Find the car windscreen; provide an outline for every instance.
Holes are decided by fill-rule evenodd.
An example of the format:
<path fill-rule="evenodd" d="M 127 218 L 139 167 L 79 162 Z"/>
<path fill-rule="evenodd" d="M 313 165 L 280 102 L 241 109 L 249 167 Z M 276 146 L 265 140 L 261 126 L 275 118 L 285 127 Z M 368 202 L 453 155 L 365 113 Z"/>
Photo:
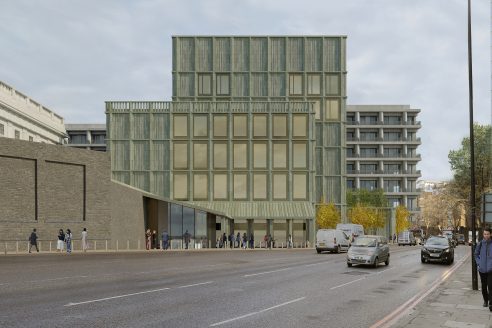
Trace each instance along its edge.
<path fill-rule="evenodd" d="M 377 242 L 376 238 L 358 237 L 354 242 L 352 245 L 352 246 L 363 247 L 375 247 Z"/>
<path fill-rule="evenodd" d="M 424 244 L 429 245 L 439 245 L 448 246 L 449 244 L 447 239 L 443 238 L 431 238 Z"/>

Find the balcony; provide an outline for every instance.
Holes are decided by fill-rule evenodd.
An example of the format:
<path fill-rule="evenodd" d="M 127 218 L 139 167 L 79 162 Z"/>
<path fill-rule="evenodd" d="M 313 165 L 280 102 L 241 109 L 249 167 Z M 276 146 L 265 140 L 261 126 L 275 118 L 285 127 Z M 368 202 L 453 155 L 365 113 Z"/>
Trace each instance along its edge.
<path fill-rule="evenodd" d="M 414 126 L 421 127 L 421 122 L 419 121 L 410 120 L 403 123 L 406 125 L 409 126 Z"/>

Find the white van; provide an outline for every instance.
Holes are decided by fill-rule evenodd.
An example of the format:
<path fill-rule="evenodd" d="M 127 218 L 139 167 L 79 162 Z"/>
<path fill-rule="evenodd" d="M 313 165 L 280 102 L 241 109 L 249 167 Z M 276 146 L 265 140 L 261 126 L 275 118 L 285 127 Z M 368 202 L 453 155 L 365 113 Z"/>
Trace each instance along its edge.
<path fill-rule="evenodd" d="M 363 236 L 364 234 L 364 229 L 362 225 L 358 224 L 346 224 L 338 223 L 336 227 L 337 230 L 341 230 L 344 231 L 347 236 L 352 239 L 352 235 L 355 238 L 359 236 Z"/>
<path fill-rule="evenodd" d="M 316 240 L 316 250 L 318 254 L 324 251 L 328 251 L 340 253 L 340 251 L 348 251 L 350 246 L 350 242 L 349 238 L 342 230 L 328 229 L 321 229 L 317 231 Z"/>

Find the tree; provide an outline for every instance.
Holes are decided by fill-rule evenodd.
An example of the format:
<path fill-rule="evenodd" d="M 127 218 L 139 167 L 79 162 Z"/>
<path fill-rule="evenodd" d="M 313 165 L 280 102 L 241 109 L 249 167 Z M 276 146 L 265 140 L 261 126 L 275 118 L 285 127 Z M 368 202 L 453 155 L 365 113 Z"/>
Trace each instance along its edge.
<path fill-rule="evenodd" d="M 370 207 L 358 204 L 350 209 L 348 214 L 352 223 L 357 224 L 361 224 L 364 228 L 365 231 L 372 230 L 379 228 L 384 227 L 385 223 L 384 210 L 373 207 Z"/>
<path fill-rule="evenodd" d="M 395 213 L 396 219 L 396 233 L 398 234 L 403 231 L 407 230 L 410 226 L 410 222 L 408 220 L 410 213 L 406 207 L 402 205 L 399 205 L 396 209 L 396 215 Z"/>
<path fill-rule="evenodd" d="M 350 189 L 347 193 L 347 206 L 350 208 L 356 206 L 357 204 L 361 204 L 372 207 L 380 208 L 384 208 L 388 207 L 388 202 L 387 198 L 382 189 L 378 189 L 370 191 L 365 189 L 360 189 L 352 191 Z"/>
<path fill-rule="evenodd" d="M 316 221 L 317 224 L 320 229 L 334 229 L 337 224 L 341 222 L 341 216 L 340 212 L 333 202 L 326 204 L 323 200 L 322 203 L 318 206 L 317 210 Z"/>
<path fill-rule="evenodd" d="M 374 231 L 378 228 L 384 227 L 386 221 L 386 217 L 388 206 L 388 201 L 382 189 L 379 189 L 371 191 L 364 189 L 358 189 L 360 190 L 348 191 L 347 194 L 348 216 L 353 224 L 362 224 L 365 230 Z"/>

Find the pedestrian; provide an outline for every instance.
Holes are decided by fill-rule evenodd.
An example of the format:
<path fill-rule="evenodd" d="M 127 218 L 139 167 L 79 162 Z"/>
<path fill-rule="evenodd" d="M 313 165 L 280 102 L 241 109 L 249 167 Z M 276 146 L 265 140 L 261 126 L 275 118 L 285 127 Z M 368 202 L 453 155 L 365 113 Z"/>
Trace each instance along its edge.
<path fill-rule="evenodd" d="M 147 229 L 145 236 L 146 236 L 146 250 L 150 250 L 151 246 L 151 237 L 152 235 L 150 229 Z"/>
<path fill-rule="evenodd" d="M 58 234 L 57 247 L 57 251 L 62 252 L 64 248 L 65 236 L 63 229 L 60 229 Z"/>
<path fill-rule="evenodd" d="M 292 235 L 289 234 L 288 239 L 288 248 L 292 248 L 292 243 L 293 245 L 292 239 Z"/>
<path fill-rule="evenodd" d="M 235 236 L 233 232 L 232 231 L 229 237 L 229 243 L 230 241 L 229 245 L 231 249 L 234 247 L 235 241 Z"/>
<path fill-rule="evenodd" d="M 242 247 L 241 246 L 240 243 L 241 245 L 241 237 L 240 232 L 238 232 L 236 237 L 237 247 L 238 248 Z"/>
<path fill-rule="evenodd" d="M 253 233 L 251 233 L 249 243 L 250 241 L 250 248 L 253 249 L 254 249 L 254 238 Z"/>
<path fill-rule="evenodd" d="M 190 237 L 191 237 L 189 232 L 188 231 L 187 229 L 185 233 L 183 236 L 185 245 L 185 249 L 188 249 L 190 241 Z"/>
<path fill-rule="evenodd" d="M 29 238 L 30 243 L 29 244 L 29 253 L 31 253 L 31 250 L 32 246 L 35 246 L 37 252 L 39 252 L 38 246 L 37 243 L 37 238 L 38 238 L 36 233 L 36 229 L 34 228 Z"/>
<path fill-rule="evenodd" d="M 66 231 L 65 238 L 67 254 L 68 253 L 70 254 L 72 251 L 72 234 L 70 229 L 67 229 Z"/>
<path fill-rule="evenodd" d="M 393 244 L 396 243 L 396 235 L 394 232 L 393 237 Z"/>
<path fill-rule="evenodd" d="M 267 239 L 267 247 L 270 249 L 272 249 L 272 240 L 273 242 L 271 234 L 268 234 Z"/>
<path fill-rule="evenodd" d="M 152 235 L 152 249 L 158 249 L 158 241 L 157 234 L 156 230 L 153 230 Z"/>
<path fill-rule="evenodd" d="M 481 279 L 482 289 L 482 294 L 484 301 L 483 306 L 486 307 L 488 306 L 490 311 L 492 312 L 492 247 L 491 232 L 491 228 L 485 228 L 483 231 L 483 238 L 481 242 L 477 244 L 475 251 L 475 257 L 478 271 Z"/>
<path fill-rule="evenodd" d="M 163 250 L 167 250 L 169 245 L 168 246 L 169 242 L 169 235 L 165 229 L 162 233 L 162 238 Z"/>
<path fill-rule="evenodd" d="M 227 246 L 227 237 L 225 231 L 222 236 L 222 245 L 225 249 Z"/>
<path fill-rule="evenodd" d="M 81 234 L 82 248 L 83 251 L 86 252 L 88 248 L 87 233 L 87 229 L 85 228 L 83 228 L 83 230 Z"/>

